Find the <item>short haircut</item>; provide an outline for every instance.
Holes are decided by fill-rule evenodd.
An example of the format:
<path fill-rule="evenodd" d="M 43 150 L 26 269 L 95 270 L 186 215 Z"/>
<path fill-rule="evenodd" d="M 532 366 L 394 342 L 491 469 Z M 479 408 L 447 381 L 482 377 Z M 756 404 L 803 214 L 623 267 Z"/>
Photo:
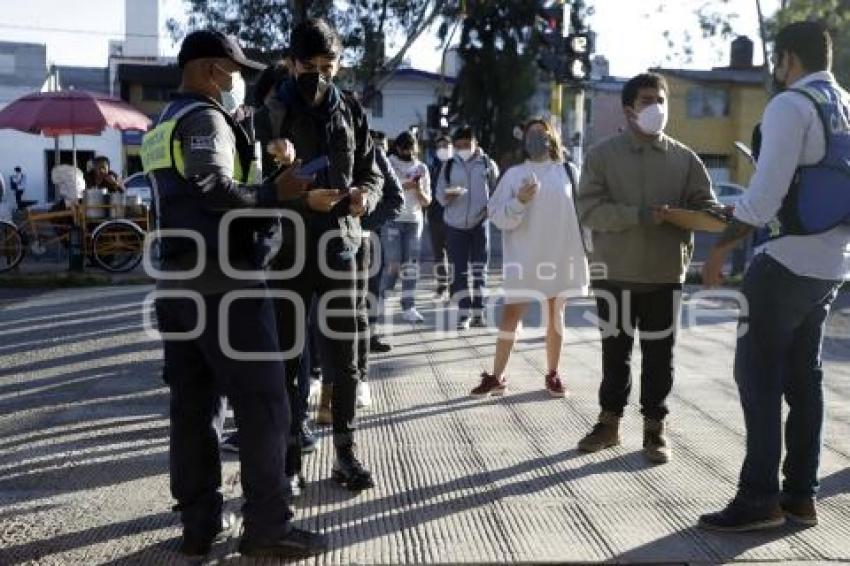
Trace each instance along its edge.
<path fill-rule="evenodd" d="M 450 136 L 446 134 L 440 134 L 435 138 L 434 143 L 437 144 L 444 142 L 449 143 L 449 145 L 452 141 Z"/>
<path fill-rule="evenodd" d="M 412 134 L 412 133 L 408 131 L 404 131 L 397 136 L 395 140 L 395 147 L 398 149 L 413 149 L 416 145 L 416 140 Z"/>
<path fill-rule="evenodd" d="M 477 139 L 471 126 L 465 125 L 457 128 L 454 132 L 452 136 L 453 143 L 459 140 L 477 140 Z"/>
<path fill-rule="evenodd" d="M 298 24 L 292 32 L 289 53 L 292 58 L 302 61 L 307 61 L 317 56 L 324 56 L 332 58 L 336 58 L 341 55 L 342 43 L 338 34 L 325 20 L 317 18 L 310 18 Z"/>
<path fill-rule="evenodd" d="M 785 51 L 790 52 L 797 56 L 805 70 L 811 72 L 826 71 L 832 68 L 832 39 L 826 27 L 822 23 L 813 21 L 805 21 L 792 23 L 782 28 L 776 36 L 774 52 L 777 56 L 781 56 Z"/>
<path fill-rule="evenodd" d="M 370 130 L 370 136 L 373 140 L 378 141 L 383 141 L 387 139 L 386 133 L 382 131 L 372 130 Z"/>
<path fill-rule="evenodd" d="M 659 90 L 669 94 L 669 89 L 665 78 L 657 73 L 643 73 L 632 78 L 624 85 L 621 95 L 622 105 L 628 107 L 633 107 L 636 100 L 637 100 L 640 89 L 645 88 L 650 88 Z"/>
<path fill-rule="evenodd" d="M 96 165 L 100 163 L 104 163 L 108 166 L 110 165 L 110 161 L 109 158 L 103 155 L 98 155 L 92 160 L 93 165 Z"/>

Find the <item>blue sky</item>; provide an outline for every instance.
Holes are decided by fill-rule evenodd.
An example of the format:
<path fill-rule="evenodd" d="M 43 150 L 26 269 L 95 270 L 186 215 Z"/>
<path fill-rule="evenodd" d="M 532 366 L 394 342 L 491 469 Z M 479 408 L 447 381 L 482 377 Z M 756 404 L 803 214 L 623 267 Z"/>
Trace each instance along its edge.
<path fill-rule="evenodd" d="M 677 38 L 689 31 L 696 39 L 694 60 L 688 67 L 705 68 L 727 64 L 728 48 L 724 43 L 707 41 L 700 38 L 693 9 L 706 0 L 667 0 L 662 11 L 647 15 L 647 5 L 652 5 L 653 0 L 596 0 L 596 13 L 590 23 L 598 35 L 597 51 L 606 55 L 610 60 L 613 74 L 622 76 L 634 74 L 654 65 L 685 66 L 681 61 L 671 63 L 665 60 L 667 46 L 662 34 L 666 30 L 672 30 Z M 18 41 L 48 44 L 48 58 L 54 63 L 104 67 L 107 60 L 109 39 L 120 39 L 124 30 L 124 0 L 30 0 L 22 1 L 4 0 L 3 5 L 3 20 L 0 24 L 0 41 Z M 735 31 L 758 39 L 756 0 L 730 0 L 729 9 L 736 14 Z M 440 54 L 434 34 L 427 34 L 418 41 L 410 51 L 413 66 L 435 71 L 439 65 Z M 183 19 L 183 4 L 181 0 L 163 0 L 165 15 Z M 780 0 L 763 0 L 764 9 L 769 14 L 777 9 Z M 177 50 L 163 32 L 164 54 L 174 54 Z M 760 62 L 761 44 L 756 43 L 756 63 Z"/>

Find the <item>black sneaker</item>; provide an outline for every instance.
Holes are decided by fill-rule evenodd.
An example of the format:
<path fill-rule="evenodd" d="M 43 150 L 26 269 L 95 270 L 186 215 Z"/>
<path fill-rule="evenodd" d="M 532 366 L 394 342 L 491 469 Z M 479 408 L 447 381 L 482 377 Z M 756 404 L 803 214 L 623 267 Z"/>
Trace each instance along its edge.
<path fill-rule="evenodd" d="M 699 519 L 698 526 L 704 529 L 723 532 L 743 532 L 775 528 L 783 525 L 786 521 L 784 513 L 778 503 L 763 505 L 752 505 L 735 498 L 726 508 L 719 512 L 703 515 Z"/>
<path fill-rule="evenodd" d="M 239 439 L 238 432 L 235 432 L 226 437 L 221 441 L 220 446 L 221 450 L 232 453 L 239 454 Z"/>
<path fill-rule="evenodd" d="M 780 506 L 788 519 L 795 523 L 807 526 L 816 526 L 818 523 L 818 518 L 816 504 L 814 498 L 797 498 L 786 495 L 783 495 L 780 501 Z"/>
<path fill-rule="evenodd" d="M 318 440 L 306 420 L 302 424 L 300 432 L 300 440 L 302 453 L 312 453 L 317 449 Z"/>
<path fill-rule="evenodd" d="M 372 335 L 370 338 L 370 342 L 369 346 L 370 352 L 377 353 L 384 353 L 388 352 L 392 350 L 392 346 L 382 341 L 378 335 Z"/>
<path fill-rule="evenodd" d="M 485 315 L 482 313 L 473 316 L 469 325 L 473 328 L 487 328 L 487 323 Z"/>
<path fill-rule="evenodd" d="M 359 461 L 355 456 L 353 446 L 349 446 L 342 448 L 337 448 L 334 462 L 332 470 L 332 478 L 349 490 L 358 492 L 375 486 L 371 474 Z"/>
<path fill-rule="evenodd" d="M 292 528 L 292 530 L 284 536 L 276 539 L 257 539 L 244 534 L 241 538 L 238 549 L 241 555 L 252 557 L 300 558 L 320 554 L 326 551 L 328 546 L 326 536 L 297 528 Z"/>
<path fill-rule="evenodd" d="M 212 535 L 202 536 L 184 531 L 179 548 L 179 552 L 190 559 L 199 559 L 207 556 L 210 552 L 213 545 L 223 542 L 227 539 L 231 531 L 234 519 L 232 515 L 225 514 L 222 518 L 220 529 Z"/>

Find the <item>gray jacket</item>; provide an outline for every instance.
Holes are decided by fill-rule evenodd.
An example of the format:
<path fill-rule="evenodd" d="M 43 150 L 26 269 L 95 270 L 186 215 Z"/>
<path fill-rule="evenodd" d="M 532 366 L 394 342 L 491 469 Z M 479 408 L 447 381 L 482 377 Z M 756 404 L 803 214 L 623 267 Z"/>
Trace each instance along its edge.
<path fill-rule="evenodd" d="M 499 175 L 498 166 L 479 148 L 468 162 L 464 162 L 460 157 L 456 156 L 442 166 L 439 176 L 435 193 L 437 199 L 444 208 L 444 220 L 448 226 L 458 229 L 470 229 L 477 226 L 486 219 L 489 199 L 496 186 Z M 446 189 L 451 186 L 460 186 L 468 189 L 465 193 L 456 197 L 450 203 L 446 196 Z M 446 168 L 451 164 L 449 179 L 447 182 Z"/>

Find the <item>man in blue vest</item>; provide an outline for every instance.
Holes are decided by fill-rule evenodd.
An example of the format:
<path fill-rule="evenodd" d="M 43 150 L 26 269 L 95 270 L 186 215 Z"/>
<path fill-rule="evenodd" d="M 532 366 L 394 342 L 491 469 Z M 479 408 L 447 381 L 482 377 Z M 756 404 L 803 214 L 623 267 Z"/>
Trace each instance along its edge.
<path fill-rule="evenodd" d="M 186 36 L 177 59 L 182 72 L 182 86 L 160 116 L 154 129 L 145 135 L 141 152 L 143 164 L 153 183 L 157 229 L 184 231 L 185 236 L 164 232 L 160 242 L 161 263 L 158 279 L 157 317 L 164 344 L 164 379 L 170 387 L 171 422 L 170 455 L 171 488 L 184 526 L 181 552 L 190 556 L 205 556 L 222 530 L 221 466 L 218 442 L 223 421 L 222 398 L 225 394 L 232 405 L 242 440 L 240 453 L 241 479 L 244 495 L 244 532 L 238 549 L 247 556 L 297 557 L 320 553 L 326 545 L 323 536 L 293 527 L 284 468 L 290 421 L 283 362 L 267 354 L 262 361 L 245 361 L 250 354 L 279 352 L 273 307 L 262 278 L 238 277 L 227 268 L 262 272 L 262 240 L 270 221 L 239 217 L 228 225 L 223 221 L 227 211 L 286 205 L 296 208 L 310 206 L 305 193 L 307 183 L 291 170 L 264 184 L 257 179 L 253 143 L 231 115 L 242 103 L 244 84 L 239 70 L 264 66 L 247 59 L 234 38 L 212 31 L 198 31 Z M 234 300 L 237 292 L 253 295 Z M 229 245 L 220 250 L 219 241 Z"/>
<path fill-rule="evenodd" d="M 806 525 L 817 524 L 815 500 L 824 408 L 822 385 L 821 349 L 828 312 L 848 271 L 850 201 L 846 198 L 850 182 L 850 100 L 831 75 L 832 41 L 825 28 L 814 21 L 790 24 L 776 35 L 773 78 L 780 93 L 767 105 L 762 122 L 762 144 L 756 171 L 749 188 L 735 208 L 730 225 L 708 257 L 702 273 L 707 286 L 720 285 L 725 256 L 755 229 L 768 226 L 743 283 L 742 291 L 748 313 L 742 316 L 734 369 L 746 426 L 746 453 L 735 499 L 722 511 L 700 517 L 700 527 L 724 531 L 744 531 L 781 526 L 787 520 Z M 782 472 L 784 479 L 780 489 L 779 466 L 782 454 L 782 397 L 790 406 L 785 435 L 786 452 Z"/>

